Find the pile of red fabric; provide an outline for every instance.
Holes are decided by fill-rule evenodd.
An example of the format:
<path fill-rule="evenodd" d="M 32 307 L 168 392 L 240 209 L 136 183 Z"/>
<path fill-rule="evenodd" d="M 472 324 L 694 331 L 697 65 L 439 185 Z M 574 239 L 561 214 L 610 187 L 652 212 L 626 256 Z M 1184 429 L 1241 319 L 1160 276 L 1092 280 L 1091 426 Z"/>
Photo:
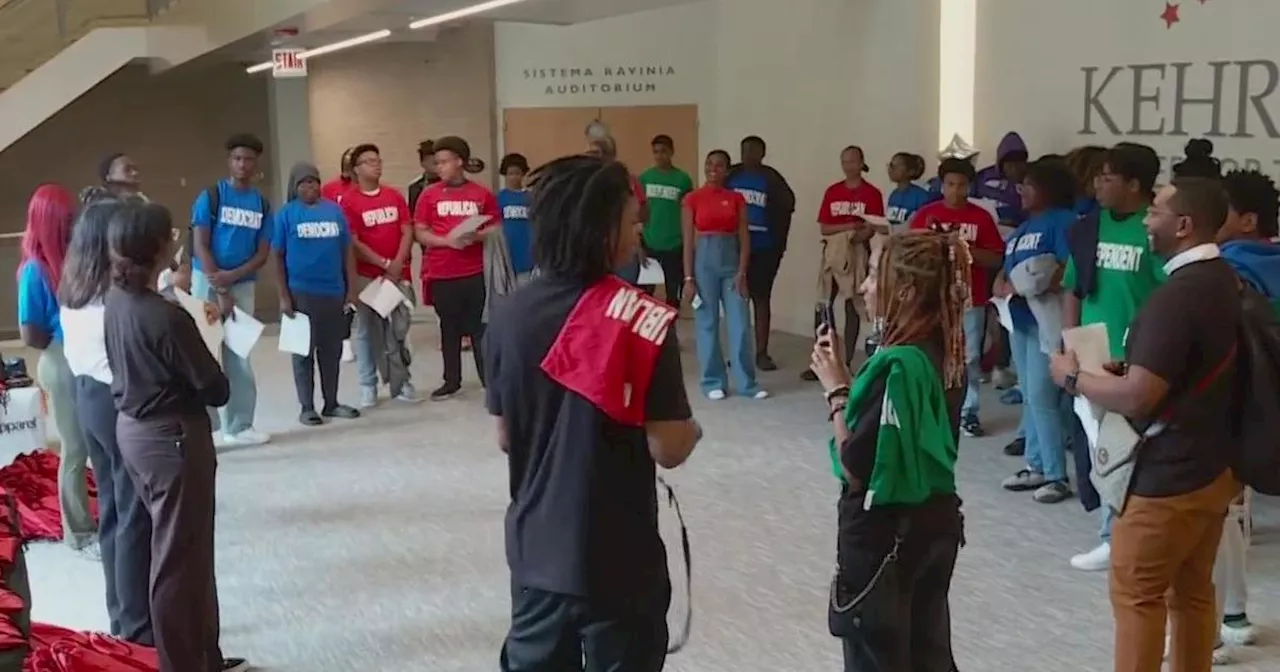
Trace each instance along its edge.
<path fill-rule="evenodd" d="M 50 451 L 38 451 L 19 455 L 11 464 L 0 469 L 0 488 L 8 492 L 16 501 L 23 541 L 59 541 L 63 535 L 57 484 L 59 457 Z M 93 516 L 97 517 L 97 495 L 92 473 L 87 476 Z"/>
<path fill-rule="evenodd" d="M 31 640 L 32 650 L 22 669 L 23 672 L 158 672 L 158 661 L 155 650 L 126 642 L 102 634 L 77 632 L 45 624 L 33 624 Z"/>
<path fill-rule="evenodd" d="M 20 562 L 25 541 L 60 539 L 61 524 L 56 485 L 58 457 L 45 451 L 35 453 L 20 455 L 13 464 L 0 470 L 0 670 L 16 670 L 18 661 L 22 661 L 21 672 L 158 672 L 158 661 L 154 649 L 131 644 L 102 634 L 77 632 L 49 625 L 30 622 L 29 587 Z"/>

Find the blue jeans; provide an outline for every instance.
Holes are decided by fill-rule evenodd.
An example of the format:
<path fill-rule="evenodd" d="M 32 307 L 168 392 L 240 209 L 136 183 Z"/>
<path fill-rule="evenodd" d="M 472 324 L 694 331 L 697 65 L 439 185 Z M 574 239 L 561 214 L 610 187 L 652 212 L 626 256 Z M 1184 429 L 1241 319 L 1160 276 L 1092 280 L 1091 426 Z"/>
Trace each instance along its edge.
<path fill-rule="evenodd" d="M 741 395 L 754 395 L 759 390 L 755 374 L 752 326 L 750 322 L 748 300 L 733 284 L 739 268 L 739 242 L 735 235 L 697 235 L 694 258 L 694 277 L 700 304 L 695 310 L 696 349 L 701 369 L 701 387 L 704 393 L 726 389 L 725 361 L 720 342 L 720 312 L 723 305 L 730 360 L 735 386 Z"/>
<path fill-rule="evenodd" d="M 972 307 L 965 312 L 963 318 L 963 327 L 965 338 L 965 359 L 967 375 L 967 388 L 961 411 L 962 418 L 976 417 L 979 409 L 979 396 L 981 384 L 981 358 L 986 325 L 986 305 Z"/>
<path fill-rule="evenodd" d="M 254 427 L 257 393 L 255 377 L 249 360 L 239 356 L 224 345 L 221 353 L 222 367 L 230 385 L 230 397 L 227 404 L 210 415 L 216 429 L 220 426 L 224 434 L 234 435 Z M 230 287 L 230 294 L 236 306 L 251 316 L 255 310 L 255 295 L 256 281 L 245 281 Z M 193 270 L 191 280 L 192 296 L 207 301 L 215 301 L 215 291 L 203 271 Z"/>
<path fill-rule="evenodd" d="M 1012 355 L 1018 371 L 1023 397 L 1023 425 L 1026 435 L 1025 460 L 1032 471 L 1043 474 L 1047 481 L 1067 481 L 1064 437 L 1062 430 L 1060 391 L 1049 374 L 1049 357 L 1041 350 L 1037 325 L 1017 326 L 1011 334 Z"/>
<path fill-rule="evenodd" d="M 1099 519 L 1100 517 L 1100 525 L 1099 536 L 1102 542 L 1107 543 L 1111 541 L 1113 524 L 1116 518 L 1116 511 L 1109 506 L 1103 505 L 1100 510 Z"/>

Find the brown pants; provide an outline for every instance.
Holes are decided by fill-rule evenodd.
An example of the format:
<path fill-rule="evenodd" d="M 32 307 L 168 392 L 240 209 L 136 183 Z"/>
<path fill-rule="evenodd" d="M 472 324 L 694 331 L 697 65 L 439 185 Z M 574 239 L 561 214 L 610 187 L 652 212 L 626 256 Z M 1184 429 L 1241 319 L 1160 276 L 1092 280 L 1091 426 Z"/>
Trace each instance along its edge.
<path fill-rule="evenodd" d="M 214 568 L 214 505 L 216 458 L 208 415 L 202 413 L 189 416 L 136 420 L 122 413 L 117 418 L 117 440 L 127 470 L 152 518 L 150 604 L 160 672 L 218 672 L 222 659 L 219 643 L 219 618 Z"/>
<path fill-rule="evenodd" d="M 1172 630 L 1169 652 L 1169 672 L 1209 672 L 1219 626 L 1212 580 L 1214 565 L 1229 503 L 1239 494 L 1240 486 L 1229 469 L 1206 487 L 1185 495 L 1157 498 L 1130 496 L 1122 516 L 1115 520 L 1112 539 L 1110 593 L 1115 621 L 1115 672 L 1160 672 L 1163 660 L 1166 617 Z"/>

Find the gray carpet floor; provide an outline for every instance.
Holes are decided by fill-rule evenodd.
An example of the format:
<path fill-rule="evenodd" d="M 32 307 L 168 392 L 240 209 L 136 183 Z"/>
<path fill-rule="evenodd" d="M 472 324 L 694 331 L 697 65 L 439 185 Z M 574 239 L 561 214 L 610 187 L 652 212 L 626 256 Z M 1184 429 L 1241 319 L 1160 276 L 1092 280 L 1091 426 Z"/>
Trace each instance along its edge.
<path fill-rule="evenodd" d="M 288 358 L 264 341 L 253 356 L 259 379 L 259 428 L 276 434 L 268 446 L 224 452 L 220 458 L 218 501 L 218 567 L 224 651 L 247 657 L 266 670 L 309 672 L 474 672 L 497 669 L 497 655 L 508 622 L 509 594 L 502 533 L 507 491 L 506 468 L 473 375 L 463 395 L 448 402 L 403 406 L 387 402 L 361 419 L 310 430 L 298 426 Z M 784 370 L 761 378 L 775 396 L 767 400 L 694 401 L 707 436 L 687 465 L 667 476 L 678 490 L 691 534 L 695 564 L 693 641 L 667 663 L 672 672 L 803 672 L 839 669 L 838 643 L 826 634 L 825 601 L 833 560 L 835 483 L 829 472 L 823 405 L 816 387 L 797 380 L 808 345 L 782 336 L 775 351 Z M 1017 407 L 1001 406 L 988 388 L 982 402 L 989 438 L 963 440 L 958 474 L 966 511 L 968 546 L 961 551 L 951 596 L 956 657 L 962 671 L 1110 670 L 1111 626 L 1105 575 L 1071 570 L 1067 558 L 1096 544 L 1096 521 L 1073 500 L 1055 505 L 1036 504 L 1029 495 L 1003 492 L 998 482 L 1020 465 L 1000 452 L 1016 425 Z M 95 631 L 105 628 L 101 568 L 56 544 L 29 548 L 36 619 Z M 1280 504 L 1259 497 L 1250 560 L 1251 618 L 1261 626 L 1261 645 L 1237 650 L 1235 670 L 1280 671 Z M 416 328 L 415 378 L 424 393 L 439 383 L 440 367 L 433 326 Z M 354 364 L 343 365 L 343 398 L 356 401 Z M 673 553 L 678 546 L 672 515 L 664 511 L 664 534 Z M 691 346 L 685 348 L 691 390 L 696 390 Z"/>

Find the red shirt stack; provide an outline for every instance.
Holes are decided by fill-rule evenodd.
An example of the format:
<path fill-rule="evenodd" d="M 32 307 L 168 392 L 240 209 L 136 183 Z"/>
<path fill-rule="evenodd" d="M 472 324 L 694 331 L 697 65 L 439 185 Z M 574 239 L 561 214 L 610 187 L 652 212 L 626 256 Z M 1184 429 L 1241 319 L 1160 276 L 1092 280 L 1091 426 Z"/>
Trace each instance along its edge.
<path fill-rule="evenodd" d="M 492 192 L 483 186 L 470 181 L 457 185 L 448 185 L 441 181 L 425 189 L 417 202 L 414 214 L 416 226 L 425 227 L 437 236 L 446 236 L 461 223 L 477 215 L 487 215 L 492 218 L 482 228 L 501 222 L 495 197 Z M 427 247 L 422 266 L 423 279 L 444 280 L 473 276 L 483 272 L 483 243 L 477 242 L 459 250 L 448 247 Z"/>
<path fill-rule="evenodd" d="M 699 233 L 708 234 L 736 234 L 739 230 L 741 213 L 747 208 L 745 198 L 739 193 L 728 188 L 707 184 L 685 195 L 683 206 L 692 212 L 694 229 Z"/>
<path fill-rule="evenodd" d="M 393 261 L 398 254 L 404 227 L 412 224 L 406 199 L 397 189 L 383 186 L 373 193 L 364 192 L 359 189 L 351 189 L 342 196 L 340 202 L 354 238 L 380 256 Z M 385 269 L 357 257 L 357 275 L 367 278 L 378 278 L 385 274 Z M 409 280 L 411 276 L 408 260 L 406 258 L 401 279 Z"/>
<path fill-rule="evenodd" d="M 875 186 L 864 180 L 854 187 L 850 187 L 843 180 L 830 186 L 825 191 L 817 219 L 821 225 L 839 225 L 861 223 L 864 215 L 884 216 L 885 212 L 883 195 Z"/>
<path fill-rule="evenodd" d="M 339 177 L 324 183 L 321 187 L 321 197 L 338 202 L 347 191 L 353 189 L 353 182 L 349 180 Z"/>
<path fill-rule="evenodd" d="M 966 242 L 975 249 L 1004 253 L 1004 243 L 992 215 L 982 207 L 969 202 L 958 208 L 951 207 L 943 201 L 936 201 L 917 210 L 908 228 L 946 232 L 959 231 Z M 972 303 L 974 307 L 983 307 L 990 299 L 991 278 L 988 270 L 974 263 L 971 270 L 971 287 Z"/>

